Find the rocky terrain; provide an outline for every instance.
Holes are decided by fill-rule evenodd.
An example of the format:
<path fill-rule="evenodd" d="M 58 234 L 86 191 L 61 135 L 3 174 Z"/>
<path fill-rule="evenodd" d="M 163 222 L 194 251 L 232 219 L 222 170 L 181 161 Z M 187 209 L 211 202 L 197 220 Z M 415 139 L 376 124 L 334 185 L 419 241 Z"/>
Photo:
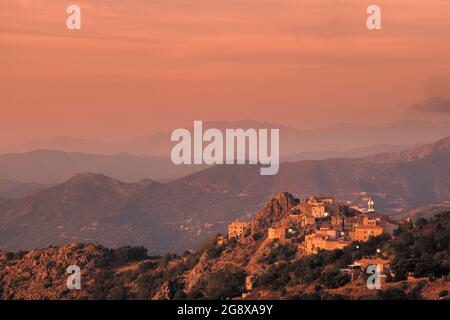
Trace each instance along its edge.
<path fill-rule="evenodd" d="M 196 250 L 179 255 L 149 256 L 143 247 L 125 247 L 117 249 L 107 249 L 103 246 L 91 244 L 74 244 L 15 253 L 0 252 L 0 298 L 5 299 L 222 299 L 228 298 L 243 299 L 243 294 L 246 299 L 435 299 L 447 298 L 450 287 L 449 275 L 450 267 L 450 212 L 442 212 L 430 220 L 420 219 L 415 223 L 403 224 L 393 237 L 380 236 L 363 243 L 354 243 L 342 250 L 322 251 L 315 255 L 306 255 L 295 242 L 281 242 L 267 239 L 267 228 L 289 223 L 291 210 L 299 201 L 287 193 L 281 193 L 267 201 L 251 222 L 251 231 L 242 240 L 230 240 L 225 245 L 218 242 L 219 237 L 215 237 L 199 246 Z M 363 279 L 353 282 L 337 270 L 363 257 L 380 257 L 391 260 L 396 276 L 388 280 L 380 290 L 368 290 Z M 66 267 L 76 264 L 81 268 L 82 290 L 69 290 L 66 285 Z M 245 291 L 244 280 L 247 275 L 254 275 L 256 280 L 253 290 Z"/>
<path fill-rule="evenodd" d="M 220 232 L 224 232 L 229 223 L 238 218 L 249 219 L 268 197 L 282 190 L 304 197 L 312 195 L 333 195 L 339 201 L 359 204 L 366 195 L 374 196 L 377 208 L 383 213 L 399 215 L 404 210 L 434 203 L 442 203 L 450 200 L 450 137 L 434 143 L 398 153 L 378 155 L 355 159 L 331 159 L 320 161 L 305 161 L 282 163 L 279 174 L 272 176 L 261 176 L 257 166 L 216 166 L 169 183 L 161 183 L 147 179 L 134 183 L 125 183 L 100 174 L 90 173 L 78 174 L 62 184 L 39 190 L 18 199 L 0 199 L 0 250 L 21 250 L 79 242 L 96 242 L 112 248 L 127 245 L 144 245 L 153 253 L 175 252 L 180 253 L 187 249 L 193 249 L 201 242 Z"/>

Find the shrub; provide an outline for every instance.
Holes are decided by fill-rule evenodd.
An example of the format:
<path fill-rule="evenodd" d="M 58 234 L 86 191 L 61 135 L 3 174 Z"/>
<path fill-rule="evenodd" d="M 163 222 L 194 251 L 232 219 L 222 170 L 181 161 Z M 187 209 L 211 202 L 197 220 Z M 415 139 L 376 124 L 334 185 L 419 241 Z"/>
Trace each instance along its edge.
<path fill-rule="evenodd" d="M 242 292 L 245 276 L 245 275 L 241 270 L 237 270 L 233 271 L 226 269 L 213 274 L 208 278 L 204 284 L 203 290 L 207 299 L 215 300 L 219 300 L 240 295 Z"/>
<path fill-rule="evenodd" d="M 448 292 L 447 290 L 443 290 L 439 292 L 439 298 L 442 298 L 448 296 Z"/>
<path fill-rule="evenodd" d="M 162 268 L 166 268 L 173 259 L 177 257 L 171 254 L 166 254 L 161 258 L 159 262 L 159 266 Z"/>
<path fill-rule="evenodd" d="M 139 246 L 134 247 L 126 246 L 127 247 L 122 247 L 114 250 L 114 255 L 118 263 L 126 263 L 135 261 L 139 261 L 143 260 L 148 259 L 147 250 L 145 247 Z"/>
<path fill-rule="evenodd" d="M 157 262 L 153 261 L 145 261 L 139 265 L 139 272 L 142 273 L 143 273 L 149 270 L 153 270 L 157 268 L 158 264 Z"/>
<path fill-rule="evenodd" d="M 263 257 L 260 262 L 265 263 L 272 264 L 277 261 L 286 261 L 292 259 L 295 255 L 297 250 L 296 246 L 287 244 L 285 245 L 279 245 L 272 249 L 270 253 L 267 257 Z"/>
<path fill-rule="evenodd" d="M 333 270 L 331 271 L 325 272 L 321 274 L 319 278 L 319 282 L 327 287 L 327 288 L 332 289 L 338 288 L 344 285 L 350 281 L 350 277 L 347 275 L 343 274 L 338 270 Z"/>
<path fill-rule="evenodd" d="M 407 300 L 408 298 L 406 294 L 402 289 L 398 288 L 387 288 L 389 289 L 378 291 L 377 293 L 377 297 L 382 300 Z"/>
<path fill-rule="evenodd" d="M 257 231 L 259 232 L 254 233 L 252 237 L 254 241 L 257 241 L 263 238 L 264 234 L 262 231 Z"/>

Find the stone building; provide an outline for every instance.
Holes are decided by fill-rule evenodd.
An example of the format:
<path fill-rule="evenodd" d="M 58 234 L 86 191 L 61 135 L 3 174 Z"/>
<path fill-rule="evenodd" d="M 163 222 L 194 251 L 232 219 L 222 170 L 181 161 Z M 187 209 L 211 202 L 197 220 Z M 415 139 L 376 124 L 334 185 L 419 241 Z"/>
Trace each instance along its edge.
<path fill-rule="evenodd" d="M 229 225 L 228 228 L 228 236 L 230 239 L 235 238 L 239 238 L 245 236 L 246 232 L 247 233 L 249 226 L 250 225 L 246 222 L 242 222 L 238 220 Z"/>
<path fill-rule="evenodd" d="M 327 227 L 323 227 L 318 230 L 314 231 L 317 236 L 325 237 L 330 240 L 335 240 L 339 237 L 339 233 L 338 230 L 331 228 Z"/>
<path fill-rule="evenodd" d="M 281 226 L 283 227 L 269 228 L 268 231 L 268 239 L 271 240 L 277 239 L 280 240 L 287 240 L 285 239 L 289 238 L 289 228 L 287 227 Z"/>
<path fill-rule="evenodd" d="M 370 237 L 374 237 L 383 234 L 383 227 L 379 226 L 359 226 L 354 228 L 354 230 L 350 232 L 350 236 L 351 240 L 356 241 L 368 241 Z"/>
<path fill-rule="evenodd" d="M 304 249 L 307 254 L 315 254 L 322 250 L 329 250 L 342 249 L 346 247 L 350 242 L 342 239 L 332 238 L 315 234 L 312 234 L 305 237 Z"/>

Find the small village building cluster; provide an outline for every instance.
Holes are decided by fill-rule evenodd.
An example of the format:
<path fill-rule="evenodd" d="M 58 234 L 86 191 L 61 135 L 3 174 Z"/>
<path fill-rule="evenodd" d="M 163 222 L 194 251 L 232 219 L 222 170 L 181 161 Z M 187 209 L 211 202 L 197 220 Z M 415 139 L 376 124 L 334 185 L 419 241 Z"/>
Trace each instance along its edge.
<path fill-rule="evenodd" d="M 343 249 L 354 241 L 363 242 L 367 241 L 371 238 L 384 234 L 391 234 L 399 225 L 385 215 L 375 213 L 375 204 L 372 198 L 367 198 L 367 210 L 349 210 L 335 202 L 334 197 L 310 197 L 290 210 L 289 214 L 276 224 L 267 229 L 267 240 L 293 243 L 297 243 L 299 248 L 306 254 L 316 254 L 322 250 L 328 250 Z M 390 261 L 379 258 L 364 258 L 339 271 L 349 275 L 352 281 L 360 279 L 369 266 L 375 265 L 380 272 L 383 282 L 390 271 Z M 250 223 L 237 220 L 228 226 L 228 237 L 224 236 L 219 237 L 217 242 L 219 245 L 224 244 L 231 239 L 242 241 L 251 233 Z M 254 289 L 256 282 L 256 275 L 248 275 L 245 280 L 245 288 L 247 293 Z"/>
<path fill-rule="evenodd" d="M 349 210 L 335 202 L 334 197 L 310 197 L 290 210 L 289 214 L 276 224 L 267 230 L 267 240 L 292 243 L 297 243 L 299 248 L 306 254 L 316 254 L 322 250 L 329 250 L 342 249 L 354 242 L 365 242 L 371 238 L 384 234 L 392 234 L 399 224 L 384 215 L 375 213 L 375 204 L 372 198 L 367 198 L 367 210 Z M 391 261 L 378 258 L 363 258 L 339 271 L 350 276 L 351 282 L 361 278 L 369 266 L 376 266 L 381 275 L 381 282 L 386 280 L 386 275 L 391 273 L 390 268 Z M 228 226 L 228 237 L 223 236 L 218 239 L 218 244 L 222 244 L 231 239 L 242 240 L 251 233 L 251 224 L 237 220 Z M 256 282 L 256 275 L 248 275 L 245 280 L 245 288 L 247 293 L 254 289 Z"/>
<path fill-rule="evenodd" d="M 329 250 L 342 249 L 355 241 L 368 241 L 371 237 L 375 237 L 385 233 L 391 234 L 397 228 L 397 224 L 395 223 L 387 216 L 375 213 L 374 202 L 372 198 L 368 198 L 368 208 L 366 212 L 358 212 L 352 215 L 343 212 L 342 207 L 335 201 L 333 197 L 310 197 L 292 209 L 289 215 L 289 224 L 268 228 L 267 238 L 270 240 L 290 241 L 297 236 L 303 237 L 299 247 L 304 250 L 306 254 L 313 254 L 317 253 L 321 250 Z M 228 228 L 228 239 L 241 239 L 251 232 L 249 223 L 238 220 L 230 224 Z"/>

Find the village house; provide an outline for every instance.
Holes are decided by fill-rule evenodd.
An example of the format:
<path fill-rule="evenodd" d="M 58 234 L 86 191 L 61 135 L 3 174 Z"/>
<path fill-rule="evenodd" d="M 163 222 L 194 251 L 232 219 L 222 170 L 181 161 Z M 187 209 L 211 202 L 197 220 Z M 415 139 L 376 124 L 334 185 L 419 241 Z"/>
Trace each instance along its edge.
<path fill-rule="evenodd" d="M 228 228 L 228 235 L 229 239 L 238 238 L 244 237 L 246 233 L 247 233 L 249 225 L 247 222 L 242 222 L 238 220 L 229 225 Z"/>
<path fill-rule="evenodd" d="M 318 203 L 322 204 L 326 204 L 333 205 L 334 203 L 334 198 L 332 197 L 313 197 L 315 196 L 308 198 L 305 202 L 310 205 L 316 204 Z"/>
<path fill-rule="evenodd" d="M 373 213 L 371 214 L 365 215 L 363 219 L 363 225 L 366 226 L 379 226 L 383 227 L 383 233 L 389 234 L 392 235 L 394 231 L 398 228 L 399 224 L 391 219 L 387 216 L 379 214 L 375 214 Z"/>
<path fill-rule="evenodd" d="M 317 198 L 319 202 L 324 203 L 322 204 L 334 205 L 335 203 L 334 198 L 329 196 L 327 197 L 319 197 Z"/>
<path fill-rule="evenodd" d="M 311 205 L 311 213 L 313 217 L 318 218 L 322 218 L 328 216 L 328 212 L 327 214 L 325 205 L 321 204 L 315 204 Z"/>
<path fill-rule="evenodd" d="M 360 266 L 362 270 L 366 270 L 370 265 L 376 265 L 379 269 L 382 274 L 389 272 L 392 261 L 384 259 L 378 258 L 365 258 L 354 262 L 354 265 Z"/>
<path fill-rule="evenodd" d="M 322 250 L 329 250 L 342 249 L 346 247 L 350 242 L 342 239 L 332 238 L 325 236 L 321 236 L 316 234 L 306 235 L 305 238 L 304 249 L 307 254 L 315 254 Z"/>
<path fill-rule="evenodd" d="M 322 226 L 320 229 L 315 231 L 315 235 L 322 237 L 326 237 L 326 238 L 331 240 L 335 240 L 338 238 L 339 234 L 338 230 L 332 228 L 327 226 Z"/>
<path fill-rule="evenodd" d="M 375 226 L 380 225 L 381 219 L 374 215 L 368 215 L 363 217 L 363 225 L 366 226 Z"/>
<path fill-rule="evenodd" d="M 281 227 L 271 228 L 268 229 L 268 239 L 271 240 L 277 239 L 280 240 L 287 240 L 285 239 L 289 238 L 289 228 L 284 226 Z"/>
<path fill-rule="evenodd" d="M 371 214 L 362 215 L 358 217 L 363 220 L 357 222 L 354 226 L 349 233 L 350 237 L 353 241 L 367 241 L 371 237 L 379 236 L 384 233 L 392 234 L 394 230 L 399 226 L 390 222 L 388 217 L 379 214 L 369 213 Z M 373 199 L 372 202 L 373 207 Z"/>
<path fill-rule="evenodd" d="M 356 241 L 368 241 L 370 237 L 374 237 L 383 234 L 383 227 L 379 226 L 358 226 L 357 228 L 356 226 L 352 232 L 350 232 L 350 236 L 351 240 Z"/>
<path fill-rule="evenodd" d="M 339 214 L 340 208 L 339 210 L 339 205 L 334 203 L 334 198 L 330 197 L 311 197 L 306 200 L 305 204 L 309 207 L 309 213 L 316 218 L 321 218 L 329 216 L 333 216 Z"/>
<path fill-rule="evenodd" d="M 361 274 L 366 273 L 368 267 L 373 265 L 377 267 L 377 268 L 380 273 L 382 284 L 386 279 L 386 275 L 391 273 L 390 268 L 391 261 L 379 258 L 363 258 L 363 259 L 356 261 L 352 264 L 347 266 L 348 267 L 344 269 L 340 269 L 340 272 L 344 273 L 349 275 L 351 279 L 351 282 L 353 282 L 360 278 Z"/>
<path fill-rule="evenodd" d="M 331 217 L 331 223 L 332 227 L 338 230 L 343 230 L 344 226 L 344 216 L 340 215 L 335 215 Z"/>
<path fill-rule="evenodd" d="M 359 215 L 360 216 L 349 217 L 345 217 L 344 220 L 344 231 L 349 232 L 354 230 L 354 228 L 359 227 L 357 226 L 363 225 L 363 217 Z"/>
<path fill-rule="evenodd" d="M 370 266 L 376 266 L 376 267 L 380 273 L 381 283 L 386 282 L 386 275 L 391 273 L 390 268 L 391 261 L 383 259 L 377 258 L 365 258 L 358 261 L 356 261 L 352 264 L 347 266 L 347 268 L 341 269 L 340 268 L 340 272 L 344 273 L 349 275 L 351 279 L 351 282 L 353 282 L 360 278 L 362 274 L 367 272 L 367 268 Z"/>

